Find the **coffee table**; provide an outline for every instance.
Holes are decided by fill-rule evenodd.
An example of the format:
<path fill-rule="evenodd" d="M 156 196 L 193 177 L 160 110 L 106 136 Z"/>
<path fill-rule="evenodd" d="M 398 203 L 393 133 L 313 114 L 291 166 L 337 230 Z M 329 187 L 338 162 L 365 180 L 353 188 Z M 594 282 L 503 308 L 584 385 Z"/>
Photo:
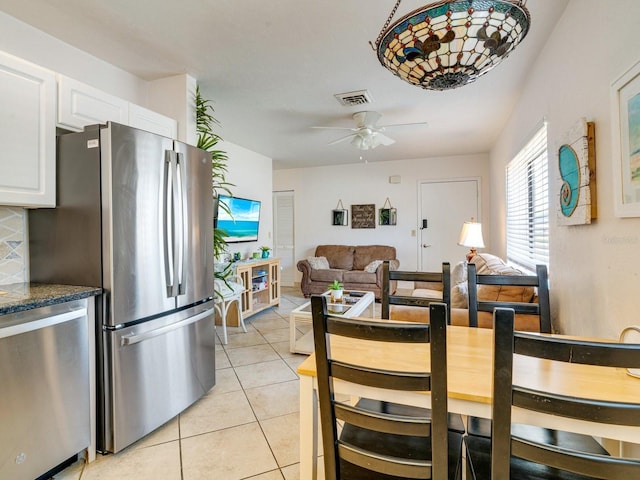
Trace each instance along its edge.
<path fill-rule="evenodd" d="M 293 353 L 300 353 L 309 354 L 314 351 L 314 347 L 312 326 L 311 302 L 309 301 L 294 310 L 290 314 L 290 351 Z M 373 292 L 350 290 L 352 291 L 344 291 L 343 303 L 333 303 L 328 300 L 327 307 L 330 314 L 342 316 L 346 318 L 351 318 L 361 316 L 366 312 L 366 316 L 375 317 L 375 297 Z M 298 330 L 301 326 L 309 329 L 300 338 L 296 338 Z M 326 291 L 322 295 L 330 299 L 330 291 Z"/>

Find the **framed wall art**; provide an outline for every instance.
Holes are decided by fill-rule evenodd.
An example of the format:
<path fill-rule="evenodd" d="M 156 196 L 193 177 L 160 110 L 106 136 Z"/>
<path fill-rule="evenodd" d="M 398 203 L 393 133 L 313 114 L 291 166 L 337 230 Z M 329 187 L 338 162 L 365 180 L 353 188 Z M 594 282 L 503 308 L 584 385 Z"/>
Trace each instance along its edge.
<path fill-rule="evenodd" d="M 611 106 L 612 110 L 611 119 L 614 183 L 614 189 L 615 197 L 614 202 L 615 214 L 619 217 L 640 217 L 640 61 L 614 82 L 611 87 Z"/>
<path fill-rule="evenodd" d="M 344 226 L 348 225 L 348 211 L 344 209 L 339 209 L 341 210 L 333 210 L 332 213 L 332 225 L 337 226 Z"/>
<path fill-rule="evenodd" d="M 362 204 L 360 205 L 351 205 L 352 227 L 353 229 L 358 228 L 375 228 L 375 204 Z"/>
<path fill-rule="evenodd" d="M 397 225 L 397 209 L 391 206 L 388 196 L 382 208 L 379 209 L 379 225 Z"/>
<path fill-rule="evenodd" d="M 596 197 L 595 154 L 595 124 L 582 118 L 568 130 L 560 141 L 561 145 L 557 152 L 558 178 L 559 189 L 556 193 L 557 219 L 558 225 L 577 225 L 590 224 L 593 219 L 597 218 Z"/>
<path fill-rule="evenodd" d="M 344 226 L 348 225 L 348 212 L 343 206 L 340 199 L 337 205 L 336 209 L 332 210 L 332 226 Z"/>

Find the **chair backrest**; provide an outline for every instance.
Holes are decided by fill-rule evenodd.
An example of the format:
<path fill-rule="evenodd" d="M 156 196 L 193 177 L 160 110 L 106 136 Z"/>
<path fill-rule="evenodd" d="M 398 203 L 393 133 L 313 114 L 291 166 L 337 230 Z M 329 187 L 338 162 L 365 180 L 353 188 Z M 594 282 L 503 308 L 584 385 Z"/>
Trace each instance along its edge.
<path fill-rule="evenodd" d="M 443 303 L 447 306 L 447 312 L 450 312 L 451 300 L 451 282 L 450 265 L 448 262 L 442 263 L 442 272 L 428 272 L 412 271 L 390 270 L 388 260 L 383 263 L 382 293 L 381 296 L 382 309 L 381 318 L 386 319 L 390 319 L 390 305 L 402 305 L 409 306 L 428 307 L 432 302 Z M 442 284 L 442 298 L 417 297 L 411 296 L 396 295 L 390 291 L 391 281 L 396 280 L 418 282 L 425 282 L 438 283 Z"/>
<path fill-rule="evenodd" d="M 324 450 L 325 474 L 326 479 L 340 478 L 340 459 L 365 469 L 405 478 L 423 478 L 446 479 L 448 470 L 447 421 L 446 304 L 430 304 L 431 324 L 394 322 L 360 318 L 348 319 L 328 315 L 325 296 L 313 296 L 311 300 L 321 423 Z M 366 386 L 391 391 L 431 391 L 431 415 L 409 417 L 375 412 L 339 401 L 334 394 L 334 379 L 357 385 L 359 392 Z M 379 365 L 354 364 L 354 359 L 346 362 L 332 354 L 332 346 L 338 336 L 364 341 L 425 344 L 425 363 L 422 371 L 403 371 L 393 359 L 389 359 L 393 366 L 387 369 Z M 340 439 L 338 433 L 338 421 L 345 429 L 350 425 L 385 434 L 406 435 L 431 438 L 432 445 L 437 445 L 432 451 L 431 460 L 405 459 L 356 448 Z M 398 349 L 398 361 L 407 356 L 402 349 Z"/>
<path fill-rule="evenodd" d="M 498 307 L 513 309 L 516 313 L 539 315 L 539 332 L 544 333 L 551 333 L 551 320 L 547 265 L 536 265 L 536 275 L 477 275 L 475 263 L 468 263 L 468 270 L 469 327 L 478 327 L 478 311 L 491 312 Z M 478 289 L 479 285 L 537 287 L 537 293 L 538 299 L 537 303 L 517 302 L 481 301 L 478 297 Z"/>
<path fill-rule="evenodd" d="M 513 364 L 514 354 L 523 355 L 559 362 L 575 363 L 615 368 L 624 367 L 640 367 L 640 345 L 572 340 L 514 331 L 514 309 L 497 308 L 494 313 L 494 365 L 492 421 L 492 480 L 510 478 L 510 455 L 586 476 L 605 479 L 640 478 L 640 460 L 634 460 L 575 451 L 565 448 L 542 444 L 511 435 L 511 406 L 548 414 L 607 424 L 640 426 L 640 403 L 608 402 L 541 391 L 514 385 L 513 380 Z"/>
<path fill-rule="evenodd" d="M 214 300 L 217 302 L 239 298 L 245 290 L 244 282 L 241 276 L 237 275 L 232 275 L 226 278 L 214 278 L 214 289 L 215 293 Z"/>

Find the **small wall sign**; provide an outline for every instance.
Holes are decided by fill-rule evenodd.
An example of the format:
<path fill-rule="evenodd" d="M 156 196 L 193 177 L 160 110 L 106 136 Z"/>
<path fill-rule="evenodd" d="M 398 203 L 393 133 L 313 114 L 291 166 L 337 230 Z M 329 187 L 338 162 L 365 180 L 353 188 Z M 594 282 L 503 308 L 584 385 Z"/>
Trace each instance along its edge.
<path fill-rule="evenodd" d="M 364 204 L 360 205 L 351 205 L 352 221 L 352 228 L 375 228 L 375 204 Z"/>

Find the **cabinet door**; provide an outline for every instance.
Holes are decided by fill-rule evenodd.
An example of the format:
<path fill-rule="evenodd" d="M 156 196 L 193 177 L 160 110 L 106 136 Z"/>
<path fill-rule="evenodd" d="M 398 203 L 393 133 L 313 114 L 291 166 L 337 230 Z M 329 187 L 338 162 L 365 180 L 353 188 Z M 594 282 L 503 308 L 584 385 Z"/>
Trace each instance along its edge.
<path fill-rule="evenodd" d="M 169 117 L 163 115 L 135 104 L 129 104 L 129 125 L 133 127 L 148 131 L 154 133 L 173 139 L 177 138 L 177 121 Z"/>
<path fill-rule="evenodd" d="M 56 85 L 54 73 L 13 56 L 0 52 L 0 143 L 2 150 L 0 157 L 0 204 L 30 207 L 55 207 L 55 118 L 56 104 L 55 89 Z"/>
<path fill-rule="evenodd" d="M 280 301 L 280 264 L 279 260 L 272 260 L 269 265 L 270 276 L 269 287 L 269 300 L 271 305 L 279 305 Z"/>
<path fill-rule="evenodd" d="M 82 131 L 84 126 L 112 121 L 122 124 L 127 125 L 129 121 L 129 102 L 78 81 L 59 74 L 58 79 L 58 115 L 57 122 L 60 127 L 77 131 Z"/>
<path fill-rule="evenodd" d="M 252 311 L 252 304 L 253 300 L 252 291 L 251 266 L 238 266 L 236 272 L 237 275 L 240 276 L 244 285 L 245 289 L 242 295 L 242 310 L 243 316 L 251 315 Z"/>

